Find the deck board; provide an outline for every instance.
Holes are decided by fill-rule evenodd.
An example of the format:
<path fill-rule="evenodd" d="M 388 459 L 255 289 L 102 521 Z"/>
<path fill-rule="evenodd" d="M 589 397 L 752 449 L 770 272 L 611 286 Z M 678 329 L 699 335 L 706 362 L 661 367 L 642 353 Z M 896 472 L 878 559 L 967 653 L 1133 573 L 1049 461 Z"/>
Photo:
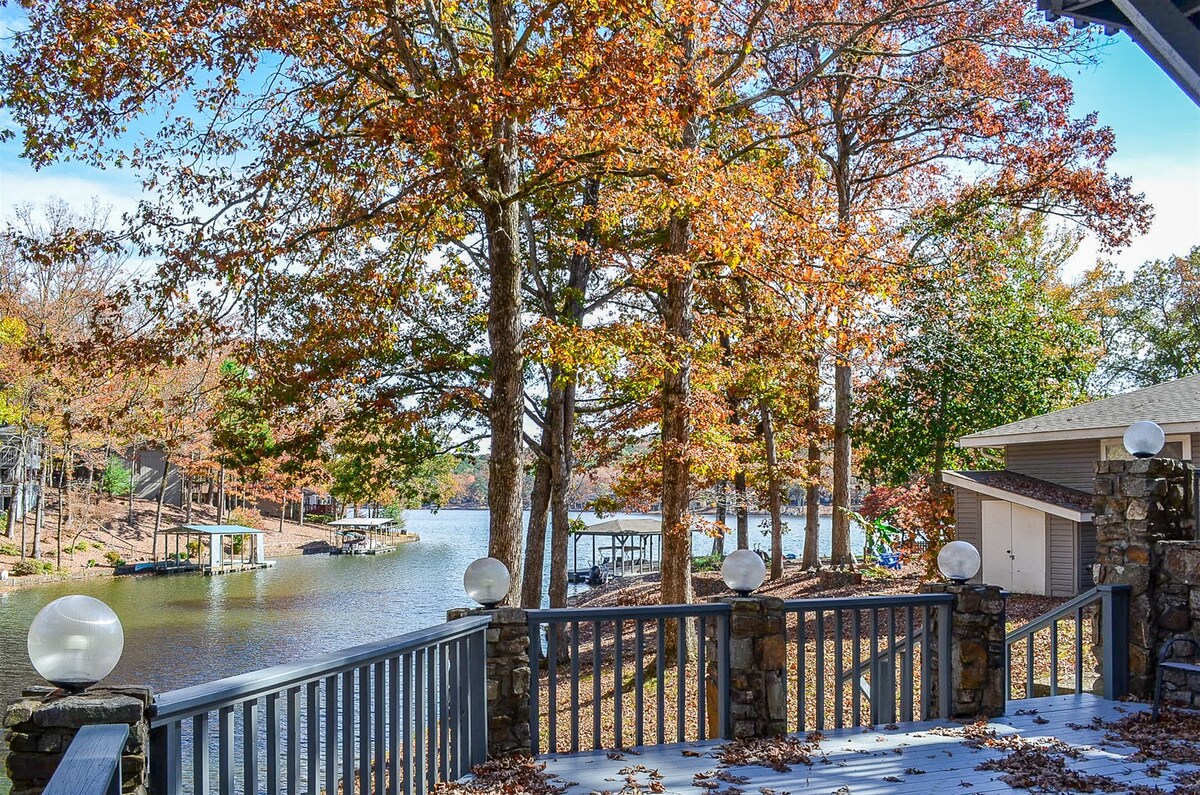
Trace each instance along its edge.
<path fill-rule="evenodd" d="M 723 768 L 750 781 L 737 787 L 745 793 L 755 793 L 766 787 L 778 794 L 837 793 L 841 795 L 893 795 L 914 792 L 967 793 L 974 795 L 1025 794 L 999 780 L 1002 773 L 976 770 L 983 761 L 1005 757 L 1005 751 L 965 746 L 960 738 L 929 733 L 933 727 L 958 725 L 945 720 L 899 724 L 897 728 L 858 728 L 825 731 L 812 766 L 798 765 L 785 774 L 761 767 Z M 1084 758 L 1066 762 L 1072 770 L 1105 776 L 1119 783 L 1159 785 L 1170 792 L 1170 776 L 1185 771 L 1200 777 L 1199 766 L 1170 764 L 1157 779 L 1146 774 L 1147 765 L 1129 760 L 1134 749 L 1104 741 L 1104 731 L 1087 727 L 1095 717 L 1112 722 L 1129 713 L 1146 709 L 1145 705 L 1105 701 L 1091 694 L 1048 697 L 1010 702 L 1010 714 L 989 722 L 999 735 L 1018 734 L 1027 740 L 1058 739 L 1080 749 Z M 619 770 L 638 765 L 659 772 L 667 795 L 697 795 L 710 791 L 693 785 L 695 774 L 719 770 L 715 752 L 721 740 L 643 747 L 613 760 L 606 751 L 542 755 L 549 773 L 570 784 L 566 794 L 619 793 L 626 782 Z M 639 773 L 635 780 L 642 785 L 649 783 L 648 773 Z M 905 773 L 906 768 L 923 770 L 920 774 Z M 702 756 L 684 756 L 685 750 Z"/>

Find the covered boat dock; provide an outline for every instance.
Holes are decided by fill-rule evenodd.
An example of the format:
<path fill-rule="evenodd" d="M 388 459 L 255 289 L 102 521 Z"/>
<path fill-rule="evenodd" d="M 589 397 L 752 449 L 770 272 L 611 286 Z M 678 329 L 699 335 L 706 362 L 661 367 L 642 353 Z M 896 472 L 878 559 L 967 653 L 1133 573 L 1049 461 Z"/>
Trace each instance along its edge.
<path fill-rule="evenodd" d="M 573 533 L 573 564 L 568 579 L 572 582 L 591 582 L 596 573 L 593 569 L 598 567 L 610 577 L 632 576 L 660 571 L 662 562 L 662 529 L 660 520 L 647 518 L 618 518 L 597 523 Z M 579 546 L 581 541 L 591 546 L 591 566 L 581 568 L 579 564 Z"/>
<path fill-rule="evenodd" d="M 237 525 L 182 525 L 161 531 L 164 541 L 163 558 L 154 564 L 153 573 L 167 574 L 197 571 L 209 575 L 273 567 L 274 562 L 265 559 L 263 530 Z M 189 546 L 194 542 L 195 560 Z M 174 553 L 171 552 L 171 539 L 174 538 Z M 226 553 L 227 538 L 229 548 Z M 205 556 L 205 544 L 208 548 Z"/>
<path fill-rule="evenodd" d="M 341 538 L 341 545 L 334 544 L 331 536 L 330 554 L 370 555 L 387 553 L 395 550 L 399 541 L 409 541 L 406 528 L 396 519 L 384 517 L 373 518 L 361 517 L 351 517 L 329 522 L 331 533 Z"/>

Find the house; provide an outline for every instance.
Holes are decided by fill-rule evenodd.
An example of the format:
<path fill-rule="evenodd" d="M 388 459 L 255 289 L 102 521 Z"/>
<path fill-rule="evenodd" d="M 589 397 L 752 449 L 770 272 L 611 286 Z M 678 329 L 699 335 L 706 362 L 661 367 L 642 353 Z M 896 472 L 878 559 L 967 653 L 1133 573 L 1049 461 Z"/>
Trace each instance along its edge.
<path fill-rule="evenodd" d="M 0 513 L 18 518 L 34 509 L 37 498 L 41 461 L 42 437 L 26 432 L 14 426 L 0 426 Z M 0 533 L 4 533 L 4 527 L 0 525 Z"/>
<path fill-rule="evenodd" d="M 961 448 L 1003 448 L 1006 469 L 997 471 L 944 471 L 942 480 L 955 490 L 957 537 L 978 547 L 982 557 L 980 580 L 1021 593 L 1068 597 L 1092 587 L 1092 566 L 1095 557 L 1096 539 L 1091 506 L 1095 463 L 1104 460 L 1129 457 L 1121 440 L 1126 427 L 1138 420 L 1153 420 L 1165 430 L 1166 444 L 1160 455 L 1200 462 L 1200 374 L 966 435 L 957 441 Z"/>

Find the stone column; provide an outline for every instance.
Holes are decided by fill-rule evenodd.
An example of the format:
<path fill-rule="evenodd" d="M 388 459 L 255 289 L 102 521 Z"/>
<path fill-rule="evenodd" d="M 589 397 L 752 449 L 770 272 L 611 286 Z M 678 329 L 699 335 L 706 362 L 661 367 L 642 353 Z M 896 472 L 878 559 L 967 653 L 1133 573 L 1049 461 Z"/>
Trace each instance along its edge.
<path fill-rule="evenodd" d="M 1005 602 L 1001 589 L 996 586 L 977 584 L 925 583 L 921 588 L 921 593 L 948 593 L 955 597 L 951 619 L 951 682 L 950 717 L 999 716 L 1005 714 L 1006 694 L 1004 671 L 1005 645 Z M 930 656 L 930 681 L 932 704 L 938 705 L 940 696 L 940 640 L 943 627 L 935 612 L 929 647 L 924 653 Z"/>
<path fill-rule="evenodd" d="M 526 611 L 518 608 L 503 608 L 488 610 L 477 608 L 458 608 L 448 611 L 447 620 L 485 614 L 492 617 L 487 630 L 487 698 L 488 720 L 488 754 L 489 758 L 531 754 L 529 693 L 531 684 L 531 674 L 529 654 L 529 634 Z"/>
<path fill-rule="evenodd" d="M 712 601 L 730 605 L 729 630 L 729 723 L 734 739 L 780 736 L 786 734 L 786 626 L 782 600 L 774 597 L 753 596 L 749 597 L 720 597 Z M 709 703 L 710 729 L 712 736 L 719 736 L 717 683 L 720 663 L 719 624 L 709 621 L 705 649 L 707 663 L 706 682 Z"/>
<path fill-rule="evenodd" d="M 1093 510 L 1097 539 L 1097 560 L 1093 574 L 1096 585 L 1130 585 L 1128 629 L 1129 691 L 1136 696 L 1147 697 L 1152 693 L 1157 651 L 1161 640 L 1180 621 L 1173 611 L 1163 605 L 1155 583 L 1155 573 L 1162 565 L 1158 548 L 1159 542 L 1192 540 L 1194 531 L 1194 516 L 1191 509 L 1193 468 L 1185 462 L 1167 458 L 1097 462 L 1094 486 Z"/>
<path fill-rule="evenodd" d="M 37 687 L 24 690 L 21 698 L 8 704 L 4 719 L 5 737 L 10 752 L 5 765 L 12 784 L 12 795 L 34 795 L 41 792 L 53 774 L 76 733 L 82 726 L 98 724 L 129 724 L 130 734 L 122 760 L 123 785 L 122 792 L 128 795 L 146 795 L 148 774 L 147 755 L 149 728 L 146 712 L 151 702 L 151 692 L 148 688 L 130 687 L 93 688 L 82 694 L 72 695 L 50 687 Z"/>

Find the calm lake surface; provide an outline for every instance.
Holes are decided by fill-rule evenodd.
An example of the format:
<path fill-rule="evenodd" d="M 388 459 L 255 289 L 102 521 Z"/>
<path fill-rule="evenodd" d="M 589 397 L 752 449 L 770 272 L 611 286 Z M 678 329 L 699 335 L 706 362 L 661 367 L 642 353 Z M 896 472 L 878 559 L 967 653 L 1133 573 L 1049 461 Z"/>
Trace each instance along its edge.
<path fill-rule="evenodd" d="M 85 593 L 108 603 L 121 619 L 126 636 L 122 661 L 107 681 L 114 684 L 146 684 L 160 692 L 291 661 L 405 633 L 443 621 L 448 608 L 470 604 L 462 589 L 462 573 L 471 561 L 486 554 L 488 518 L 486 511 L 407 511 L 407 528 L 421 539 L 383 556 L 286 556 L 272 569 L 222 576 L 127 577 L 65 582 L 0 594 L 0 698 L 7 702 L 25 685 L 42 682 L 31 667 L 26 651 L 26 634 L 33 617 L 48 601 L 72 593 Z M 785 552 L 801 553 L 804 518 L 790 517 L 791 530 L 784 537 Z M 765 517 L 751 516 L 751 546 L 770 546 L 759 526 Z M 695 554 L 708 554 L 712 541 L 697 534 L 694 539 Z M 822 517 L 822 554 L 828 554 L 830 517 Z M 590 564 L 590 543 L 579 543 L 579 565 Z M 862 549 L 862 531 L 854 529 L 851 548 Z M 0 794 L 9 789 L 0 766 Z M 600 520 L 585 514 L 589 524 Z"/>

